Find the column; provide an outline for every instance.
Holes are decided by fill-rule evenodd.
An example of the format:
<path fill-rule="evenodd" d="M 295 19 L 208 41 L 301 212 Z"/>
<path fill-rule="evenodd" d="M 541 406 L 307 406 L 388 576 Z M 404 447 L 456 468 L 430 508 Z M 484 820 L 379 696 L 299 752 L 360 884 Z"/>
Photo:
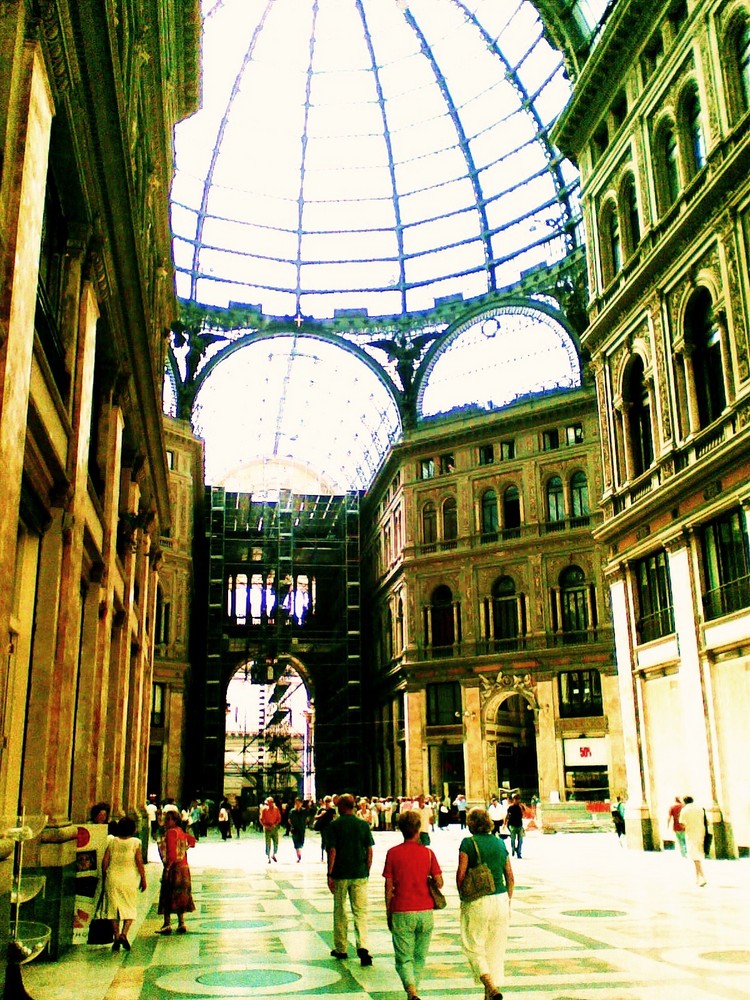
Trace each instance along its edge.
<path fill-rule="evenodd" d="M 619 566 L 609 576 L 609 582 L 621 711 L 627 785 L 626 827 L 628 844 L 633 847 L 646 850 L 654 849 L 654 833 L 652 821 L 645 801 L 643 779 L 644 769 L 640 746 L 645 744 L 645 734 L 641 733 L 640 714 L 633 671 L 635 663 L 632 634 L 630 627 L 631 616 L 630 595 L 624 566 Z"/>
<path fill-rule="evenodd" d="M 697 393 L 696 388 L 696 379 L 692 357 L 692 347 L 686 343 L 683 348 L 683 363 L 684 371 L 690 434 L 693 435 L 700 431 L 700 418 Z"/>
<path fill-rule="evenodd" d="M 406 787 L 403 794 L 414 796 L 426 792 L 428 785 L 427 762 L 424 724 L 426 700 L 424 689 L 407 691 L 405 697 L 406 772 Z"/>
<path fill-rule="evenodd" d="M 487 785 L 484 770 L 483 727 L 479 687 L 467 687 L 462 685 L 463 724 L 464 732 L 464 761 L 466 796 L 469 807 L 477 805 L 486 805 L 487 797 Z"/>

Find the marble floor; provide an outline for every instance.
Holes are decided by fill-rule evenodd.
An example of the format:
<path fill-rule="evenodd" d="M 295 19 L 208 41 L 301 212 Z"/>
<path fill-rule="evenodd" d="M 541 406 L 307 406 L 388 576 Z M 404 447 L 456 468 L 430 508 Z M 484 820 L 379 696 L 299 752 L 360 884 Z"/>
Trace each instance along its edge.
<path fill-rule="evenodd" d="M 707 886 L 696 886 L 691 864 L 672 852 L 644 854 L 620 846 L 614 833 L 543 835 L 535 831 L 526 838 L 523 859 L 515 861 L 516 886 L 503 992 L 506 998 L 545 997 L 549 1000 L 746 1000 L 750 995 L 750 860 L 706 862 Z M 343 962 L 331 958 L 332 898 L 327 890 L 317 834 L 310 834 L 301 864 L 296 863 L 290 838 L 282 839 L 278 864 L 266 865 L 261 836 L 252 832 L 223 844 L 214 831 L 190 853 L 196 908 L 185 936 L 157 937 L 156 898 L 160 869 L 153 844 L 148 869 L 149 883 L 134 930 L 132 952 L 115 954 L 107 947 L 77 946 L 56 963 L 40 960 L 23 968 L 25 988 L 35 1000 L 196 1000 L 276 997 L 333 1000 L 345 995 L 373 1000 L 402 1000 L 404 995 L 394 969 L 392 947 L 384 916 L 382 868 L 386 849 L 401 839 L 396 833 L 377 833 L 370 897 L 372 968 L 362 968 L 355 957 Z M 460 830 L 435 831 L 432 843 L 446 876 L 448 907 L 435 914 L 435 932 L 420 994 L 423 1000 L 463 1000 L 484 995 L 468 975 L 458 936 L 458 905 L 454 876 Z"/>

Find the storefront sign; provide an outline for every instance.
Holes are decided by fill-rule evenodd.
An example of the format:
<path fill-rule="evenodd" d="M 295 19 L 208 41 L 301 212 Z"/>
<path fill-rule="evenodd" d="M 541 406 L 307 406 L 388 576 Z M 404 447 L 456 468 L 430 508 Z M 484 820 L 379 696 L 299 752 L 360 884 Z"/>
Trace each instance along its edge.
<path fill-rule="evenodd" d="M 608 740 L 604 737 L 588 739 L 563 739 L 564 751 L 564 762 L 566 767 L 570 768 L 593 767 L 606 767 L 609 762 Z"/>

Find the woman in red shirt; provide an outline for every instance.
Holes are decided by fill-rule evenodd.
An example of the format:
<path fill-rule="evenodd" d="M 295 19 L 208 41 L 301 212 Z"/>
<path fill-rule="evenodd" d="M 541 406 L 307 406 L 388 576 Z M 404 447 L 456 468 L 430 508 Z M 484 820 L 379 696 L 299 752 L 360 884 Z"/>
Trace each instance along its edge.
<path fill-rule="evenodd" d="M 187 849 L 196 845 L 195 838 L 181 829 L 179 825 L 179 814 L 175 811 L 169 811 L 164 814 L 165 833 L 159 843 L 159 851 L 164 867 L 159 898 L 158 913 L 163 916 L 163 925 L 156 933 L 164 935 L 171 934 L 171 914 L 176 912 L 178 920 L 177 934 L 184 934 L 187 930 L 184 920 L 184 914 L 195 910 L 191 889 L 191 876 L 187 861 Z"/>
<path fill-rule="evenodd" d="M 432 933 L 434 903 L 428 888 L 428 878 L 432 877 L 440 888 L 443 884 L 443 877 L 434 853 L 419 842 L 421 816 L 414 809 L 399 813 L 398 826 L 404 838 L 404 843 L 388 850 L 384 869 L 386 910 L 394 948 L 396 970 L 410 1000 L 419 1000 L 417 993 L 420 976 L 424 967 Z"/>

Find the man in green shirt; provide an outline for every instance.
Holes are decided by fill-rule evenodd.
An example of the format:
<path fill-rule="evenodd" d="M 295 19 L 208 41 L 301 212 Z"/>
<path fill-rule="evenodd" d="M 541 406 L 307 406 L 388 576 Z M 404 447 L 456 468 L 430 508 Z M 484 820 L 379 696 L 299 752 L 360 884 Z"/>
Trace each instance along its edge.
<path fill-rule="evenodd" d="M 369 824 L 354 815 L 355 802 L 352 795 L 344 794 L 338 800 L 339 817 L 330 824 L 325 832 L 328 855 L 328 887 L 334 897 L 333 926 L 334 948 L 330 954 L 337 959 L 347 958 L 348 918 L 346 903 L 348 898 L 351 907 L 354 924 L 357 952 L 362 966 L 372 966 L 372 959 L 368 948 L 367 901 L 369 875 L 372 862 L 374 842 Z"/>

